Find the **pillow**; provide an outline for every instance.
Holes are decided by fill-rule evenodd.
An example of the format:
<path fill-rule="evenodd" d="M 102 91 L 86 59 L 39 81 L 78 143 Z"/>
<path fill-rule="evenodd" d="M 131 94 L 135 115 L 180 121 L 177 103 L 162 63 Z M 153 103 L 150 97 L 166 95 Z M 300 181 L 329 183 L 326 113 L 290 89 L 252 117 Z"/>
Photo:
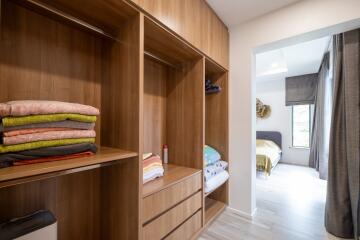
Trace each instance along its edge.
<path fill-rule="evenodd" d="M 207 145 L 205 145 L 204 148 L 204 165 L 207 166 L 213 164 L 221 159 L 221 155 L 213 148 Z"/>
<path fill-rule="evenodd" d="M 280 147 L 274 142 L 270 140 L 257 139 L 256 142 L 256 147 L 259 148 L 264 148 L 271 149 L 276 152 L 280 154 L 281 152 L 282 154 L 282 151 Z"/>

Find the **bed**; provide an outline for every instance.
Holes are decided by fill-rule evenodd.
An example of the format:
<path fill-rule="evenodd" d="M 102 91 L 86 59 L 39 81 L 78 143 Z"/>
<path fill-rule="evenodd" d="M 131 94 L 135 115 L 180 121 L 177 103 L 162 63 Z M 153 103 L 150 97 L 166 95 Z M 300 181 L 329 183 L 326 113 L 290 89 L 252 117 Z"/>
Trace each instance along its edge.
<path fill-rule="evenodd" d="M 282 153 L 282 137 L 280 132 L 272 131 L 257 131 L 256 152 L 256 167 L 258 171 L 263 171 L 266 175 L 270 175 L 272 170 L 278 163 L 281 159 Z"/>

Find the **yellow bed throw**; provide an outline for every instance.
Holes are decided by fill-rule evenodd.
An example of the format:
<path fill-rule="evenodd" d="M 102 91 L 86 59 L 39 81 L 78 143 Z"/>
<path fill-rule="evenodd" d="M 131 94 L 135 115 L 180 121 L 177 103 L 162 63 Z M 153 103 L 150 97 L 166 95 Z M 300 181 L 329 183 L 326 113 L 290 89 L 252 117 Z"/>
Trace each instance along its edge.
<path fill-rule="evenodd" d="M 262 140 L 258 139 L 256 142 L 256 164 L 257 170 L 262 171 L 263 171 L 269 175 L 273 166 L 272 162 L 276 160 L 281 152 L 281 150 L 278 145 L 271 141 L 267 140 Z"/>

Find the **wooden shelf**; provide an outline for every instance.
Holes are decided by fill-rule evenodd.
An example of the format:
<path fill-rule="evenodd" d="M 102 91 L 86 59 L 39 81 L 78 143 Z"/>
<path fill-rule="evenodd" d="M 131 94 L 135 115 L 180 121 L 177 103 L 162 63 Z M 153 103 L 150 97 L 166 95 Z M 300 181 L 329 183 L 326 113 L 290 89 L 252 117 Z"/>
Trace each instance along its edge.
<path fill-rule="evenodd" d="M 218 215 L 222 213 L 226 206 L 226 204 L 222 202 L 208 198 L 206 198 L 205 201 L 205 225 L 210 224 Z"/>
<path fill-rule="evenodd" d="M 225 185 L 228 181 L 227 179 L 226 181 L 215 189 L 209 192 L 204 194 L 204 198 L 205 198 L 214 192 L 218 189 Z"/>
<path fill-rule="evenodd" d="M 205 72 L 206 76 L 219 75 L 223 74 L 227 72 L 224 68 L 216 63 L 212 60 L 208 58 L 205 58 Z"/>
<path fill-rule="evenodd" d="M 201 59 L 201 56 L 199 52 L 180 39 L 172 33 L 167 30 L 147 17 L 144 17 L 144 46 L 145 52 L 165 62 L 167 62 L 171 65 L 176 66 L 180 65 L 185 62 L 190 61 L 197 59 Z"/>
<path fill-rule="evenodd" d="M 75 26 L 113 38 L 116 38 L 121 30 L 122 25 L 129 19 L 136 15 L 137 11 L 127 4 L 121 1 L 111 4 L 106 4 L 102 1 L 96 0 L 88 0 L 84 6 L 81 1 L 55 0 L 25 0 L 23 1 L 14 1 L 17 3 L 41 14 L 54 19 L 75 25 Z"/>
<path fill-rule="evenodd" d="M 143 198 L 160 191 L 165 188 L 169 187 L 185 179 L 201 172 L 201 170 L 174 165 L 170 164 L 165 164 L 164 167 L 164 176 L 153 181 L 146 183 L 143 187 Z"/>
<path fill-rule="evenodd" d="M 113 161 L 118 160 L 134 157 L 138 155 L 136 152 L 126 151 L 124 150 L 106 147 L 100 147 L 96 155 L 87 157 L 66 160 L 43 163 L 26 165 L 22 166 L 16 166 L 0 169 L 0 187 L 15 185 L 15 182 L 9 183 L 4 182 L 22 179 L 21 182 L 25 182 L 30 180 L 26 180 L 22 178 L 31 178 L 35 176 L 42 175 L 50 174 L 55 172 L 57 176 L 91 169 L 99 167 L 105 164 Z M 48 175 L 49 178 L 54 175 Z M 34 180 L 40 179 L 38 177 Z"/>

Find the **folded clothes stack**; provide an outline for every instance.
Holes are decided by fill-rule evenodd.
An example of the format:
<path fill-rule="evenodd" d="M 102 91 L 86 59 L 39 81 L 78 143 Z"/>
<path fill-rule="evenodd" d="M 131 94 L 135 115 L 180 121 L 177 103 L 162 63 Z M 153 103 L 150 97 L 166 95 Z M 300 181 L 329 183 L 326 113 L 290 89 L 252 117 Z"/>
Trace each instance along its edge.
<path fill-rule="evenodd" d="M 143 182 L 144 184 L 157 178 L 163 176 L 164 172 L 164 170 L 160 156 L 150 153 L 148 153 L 143 155 Z"/>
<path fill-rule="evenodd" d="M 1 120 L 0 125 L 1 140 L 0 147 L 0 167 L 6 167 L 14 165 L 20 165 L 61 160 L 69 159 L 92 155 L 96 152 L 95 140 L 96 134 L 94 129 L 99 109 L 90 106 L 74 103 L 70 103 L 55 101 L 48 101 L 25 100 L 21 101 L 13 101 L 5 103 L 0 103 L 0 116 Z"/>
<path fill-rule="evenodd" d="M 210 80 L 206 80 L 205 83 L 205 90 L 206 94 L 211 94 L 220 92 L 222 90 L 221 87 L 211 82 L 213 81 Z"/>
<path fill-rule="evenodd" d="M 217 151 L 213 148 L 207 145 L 205 145 L 204 150 L 204 163 L 205 167 L 204 171 L 205 189 L 205 193 L 208 193 L 213 191 L 220 186 L 229 179 L 229 175 L 226 169 L 229 164 L 225 161 L 221 161 L 221 156 L 218 151 Z"/>

